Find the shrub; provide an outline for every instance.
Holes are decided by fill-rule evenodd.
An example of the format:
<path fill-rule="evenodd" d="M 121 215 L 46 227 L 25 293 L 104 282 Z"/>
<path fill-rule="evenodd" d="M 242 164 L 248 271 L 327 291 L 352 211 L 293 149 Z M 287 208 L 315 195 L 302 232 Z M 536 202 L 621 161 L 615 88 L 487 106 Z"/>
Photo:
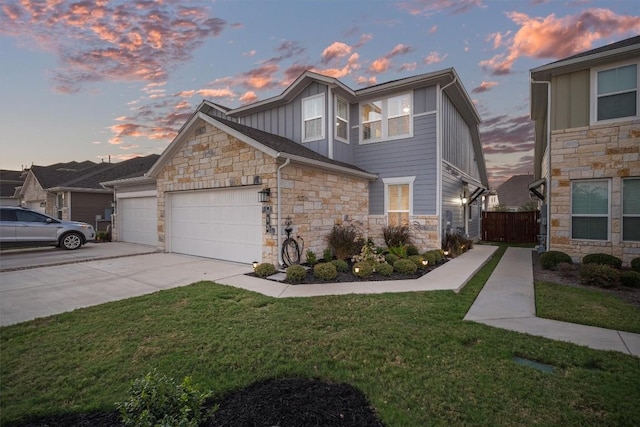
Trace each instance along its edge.
<path fill-rule="evenodd" d="M 566 278 L 571 277 L 574 271 L 574 265 L 566 262 L 560 262 L 555 268 L 556 270 L 561 276 Z"/>
<path fill-rule="evenodd" d="M 305 268 L 300 265 L 292 265 L 287 268 L 286 273 L 286 279 L 291 282 L 294 283 L 300 282 L 306 278 L 307 272 Z"/>
<path fill-rule="evenodd" d="M 333 258 L 333 253 L 331 249 L 332 248 L 326 248 L 323 252 L 323 257 L 326 263 L 332 260 Z"/>
<path fill-rule="evenodd" d="M 548 251 L 541 254 L 540 257 L 541 266 L 545 269 L 554 269 L 559 264 L 563 262 L 567 263 L 572 264 L 573 262 L 570 256 L 564 252 L 558 251 Z"/>
<path fill-rule="evenodd" d="M 419 251 L 417 247 L 413 245 L 407 245 L 406 248 L 407 256 L 412 256 L 419 255 Z"/>
<path fill-rule="evenodd" d="M 343 260 L 337 259 L 336 260 L 332 260 L 331 263 L 335 266 L 337 271 L 340 272 L 346 272 L 349 270 L 349 266 L 347 262 Z"/>
<path fill-rule="evenodd" d="M 255 268 L 255 272 L 257 276 L 262 277 L 266 277 L 272 275 L 276 273 L 276 269 L 274 265 L 270 263 L 261 263 Z"/>
<path fill-rule="evenodd" d="M 455 257 L 459 255 L 472 248 L 473 242 L 470 240 L 459 234 L 453 234 L 447 233 L 443 239 L 443 245 L 442 249 L 445 251 L 448 251 L 450 257 Z"/>
<path fill-rule="evenodd" d="M 605 288 L 613 286 L 614 283 L 619 280 L 620 276 L 619 272 L 615 269 L 607 265 L 588 263 L 590 264 L 583 264 L 580 270 L 580 280 L 582 284 L 587 285 L 601 287 Z"/>
<path fill-rule="evenodd" d="M 145 427 L 166 426 L 174 426 L 197 427 L 206 417 L 206 413 L 202 409 L 204 401 L 211 395 L 207 392 L 201 393 L 192 385 L 190 377 L 185 377 L 181 384 L 177 384 L 174 380 L 154 371 L 147 374 L 142 378 L 135 380 L 130 387 L 129 396 L 125 401 L 115 403 L 120 412 L 125 426 Z"/>
<path fill-rule="evenodd" d="M 310 249 L 309 248 L 306 252 L 306 261 L 310 266 L 314 266 L 317 262 L 317 257 L 315 253 L 315 252 Z"/>
<path fill-rule="evenodd" d="M 324 263 L 320 263 L 315 265 L 313 271 L 314 276 L 319 279 L 324 280 L 334 280 L 337 276 L 337 270 L 335 265 L 330 262 L 326 262 Z"/>
<path fill-rule="evenodd" d="M 386 262 L 381 263 L 377 264 L 375 268 L 376 272 L 383 276 L 390 276 L 393 272 L 394 271 L 393 266 Z"/>
<path fill-rule="evenodd" d="M 353 263 L 367 262 L 373 265 L 381 262 L 385 262 L 385 257 L 377 252 L 375 244 L 370 241 L 363 245 L 359 255 L 355 255 L 352 259 Z"/>
<path fill-rule="evenodd" d="M 362 241 L 359 233 L 355 226 L 348 224 L 336 224 L 326 238 L 329 247 L 337 259 L 341 259 L 345 260 L 360 252 Z"/>
<path fill-rule="evenodd" d="M 374 272 L 373 265 L 367 262 L 360 262 L 355 264 L 354 265 L 354 274 L 359 277 L 363 278 L 370 277 Z"/>
<path fill-rule="evenodd" d="M 435 254 L 431 252 L 427 252 L 423 256 L 422 255 L 423 259 L 427 260 L 429 266 L 433 266 L 437 264 L 438 263 L 437 258 Z"/>
<path fill-rule="evenodd" d="M 384 239 L 386 246 L 390 248 L 400 246 L 405 246 L 411 243 L 410 230 L 408 225 L 400 225 L 396 226 L 390 225 L 386 225 L 382 230 Z"/>
<path fill-rule="evenodd" d="M 634 271 L 625 271 L 620 274 L 620 280 L 622 285 L 629 287 L 640 287 L 640 272 Z"/>
<path fill-rule="evenodd" d="M 386 262 L 392 265 L 399 259 L 400 259 L 398 256 L 392 253 L 389 253 L 385 255 Z"/>
<path fill-rule="evenodd" d="M 444 258 L 444 256 L 442 250 L 436 249 L 428 251 L 423 255 L 425 255 L 429 254 L 429 255 L 433 256 L 434 260 L 434 263 L 440 263 Z"/>
<path fill-rule="evenodd" d="M 637 272 L 640 272 L 640 257 L 635 257 L 637 258 L 632 259 L 630 264 L 632 269 Z"/>
<path fill-rule="evenodd" d="M 406 258 L 407 256 L 406 246 L 393 246 L 388 248 L 390 253 L 398 257 L 399 258 Z"/>
<path fill-rule="evenodd" d="M 412 274 L 416 272 L 417 271 L 417 267 L 415 263 L 411 260 L 409 259 L 399 259 L 399 260 L 395 262 L 393 266 L 394 270 L 400 273 L 405 274 Z"/>
<path fill-rule="evenodd" d="M 584 256 L 582 260 L 582 264 L 592 264 L 607 265 L 616 269 L 620 269 L 622 265 L 622 260 L 615 256 L 603 253 L 595 253 L 593 254 L 589 254 Z"/>
<path fill-rule="evenodd" d="M 426 268 L 426 267 L 423 263 L 424 259 L 422 256 L 418 255 L 412 255 L 414 256 L 409 256 L 408 259 L 412 261 L 416 266 L 418 270 L 421 270 Z"/>

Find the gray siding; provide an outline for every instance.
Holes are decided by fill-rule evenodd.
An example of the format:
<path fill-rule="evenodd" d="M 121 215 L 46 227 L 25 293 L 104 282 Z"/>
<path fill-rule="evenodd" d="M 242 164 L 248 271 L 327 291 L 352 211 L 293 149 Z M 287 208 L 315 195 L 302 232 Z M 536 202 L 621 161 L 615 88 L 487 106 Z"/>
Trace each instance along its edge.
<path fill-rule="evenodd" d="M 442 108 L 442 115 L 443 159 L 454 165 L 466 174 L 479 180 L 479 173 L 472 141 L 471 132 L 468 124 L 447 96 L 443 93 Z"/>
<path fill-rule="evenodd" d="M 463 184 L 459 177 L 455 176 L 448 172 L 443 167 L 442 178 L 442 215 L 441 222 L 443 234 L 457 232 L 460 227 L 464 228 L 463 215 L 463 209 L 460 202 L 460 196 L 463 190 Z"/>
<path fill-rule="evenodd" d="M 552 130 L 566 129 L 585 126 L 589 126 L 590 102 L 590 70 L 587 69 L 571 73 L 563 74 L 552 78 Z"/>

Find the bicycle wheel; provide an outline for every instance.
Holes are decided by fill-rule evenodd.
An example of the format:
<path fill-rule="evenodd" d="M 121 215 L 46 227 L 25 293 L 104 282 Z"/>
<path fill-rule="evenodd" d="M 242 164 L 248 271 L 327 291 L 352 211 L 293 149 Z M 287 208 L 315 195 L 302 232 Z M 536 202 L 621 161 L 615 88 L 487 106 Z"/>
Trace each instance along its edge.
<path fill-rule="evenodd" d="M 299 264 L 301 256 L 299 246 L 296 240 L 292 238 L 288 238 L 283 242 L 282 251 L 282 259 L 285 266 L 289 266 L 295 264 Z"/>

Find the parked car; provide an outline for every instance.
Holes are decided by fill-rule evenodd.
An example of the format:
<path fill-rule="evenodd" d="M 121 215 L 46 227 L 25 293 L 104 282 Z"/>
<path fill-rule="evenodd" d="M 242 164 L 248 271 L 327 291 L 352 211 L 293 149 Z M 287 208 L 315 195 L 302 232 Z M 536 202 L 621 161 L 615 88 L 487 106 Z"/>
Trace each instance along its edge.
<path fill-rule="evenodd" d="M 69 250 L 78 249 L 87 242 L 95 239 L 96 234 L 93 226 L 84 222 L 70 221 L 62 221 L 44 214 L 20 207 L 0 207 L 0 246 L 4 247 L 13 246 L 54 245 Z"/>

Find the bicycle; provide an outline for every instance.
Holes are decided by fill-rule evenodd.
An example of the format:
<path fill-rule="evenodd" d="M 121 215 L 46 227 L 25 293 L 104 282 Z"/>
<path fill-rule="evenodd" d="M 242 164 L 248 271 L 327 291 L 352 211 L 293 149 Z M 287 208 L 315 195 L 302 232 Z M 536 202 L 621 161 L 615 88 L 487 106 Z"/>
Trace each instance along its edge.
<path fill-rule="evenodd" d="M 302 249 L 296 239 L 291 236 L 293 230 L 292 225 L 292 221 L 289 216 L 285 221 L 285 229 L 286 237 L 282 245 L 281 255 L 283 263 L 285 267 L 290 266 L 296 264 L 300 264 L 301 260 L 301 256 L 304 246 L 304 240 L 300 236 L 296 236 L 302 241 Z"/>

